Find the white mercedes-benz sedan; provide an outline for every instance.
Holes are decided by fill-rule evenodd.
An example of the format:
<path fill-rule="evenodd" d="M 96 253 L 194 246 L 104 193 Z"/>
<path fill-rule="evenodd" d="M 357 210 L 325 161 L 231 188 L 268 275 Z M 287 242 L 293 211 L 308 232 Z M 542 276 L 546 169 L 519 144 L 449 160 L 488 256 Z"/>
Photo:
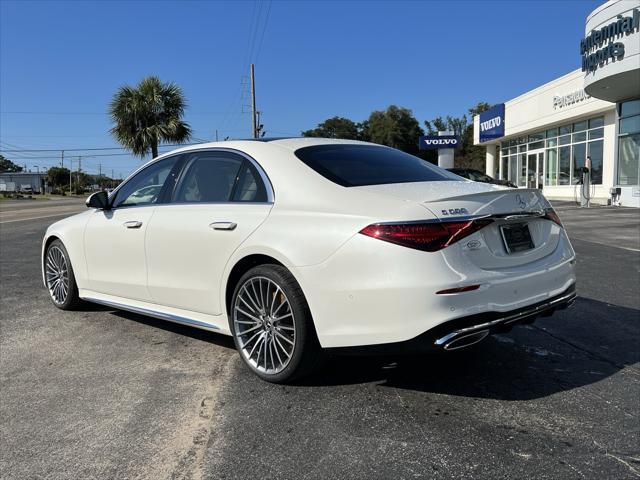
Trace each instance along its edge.
<path fill-rule="evenodd" d="M 42 277 L 55 307 L 73 310 L 88 301 L 230 335 L 247 366 L 261 378 L 274 382 L 289 382 L 310 372 L 327 351 L 397 352 L 450 351 L 477 343 L 490 334 L 570 306 L 575 297 L 574 252 L 558 216 L 538 189 L 511 189 L 469 181 L 398 150 L 364 142 L 307 138 L 293 138 L 219 142 L 182 148 L 156 158 L 136 171 L 109 195 L 98 191 L 87 200 L 87 211 L 52 224 L 47 231 L 42 244 Z"/>

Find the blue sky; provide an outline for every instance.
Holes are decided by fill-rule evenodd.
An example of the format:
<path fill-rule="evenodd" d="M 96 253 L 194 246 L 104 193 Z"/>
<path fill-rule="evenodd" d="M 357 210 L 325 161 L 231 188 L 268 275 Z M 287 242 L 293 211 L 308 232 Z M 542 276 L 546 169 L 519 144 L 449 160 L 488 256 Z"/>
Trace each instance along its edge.
<path fill-rule="evenodd" d="M 242 112 L 242 104 L 249 104 L 246 86 L 240 85 L 251 61 L 256 64 L 257 100 L 269 136 L 295 135 L 336 114 L 361 122 L 372 111 L 394 104 L 411 108 L 420 123 L 439 115 L 460 115 L 478 102 L 500 103 L 581 66 L 578 47 L 584 28 L 584 18 L 602 1 L 573 1 L 311 2 L 229 2 L 181 1 L 45 2 L 0 0 L 0 148 L 69 149 L 119 146 L 109 135 L 108 103 L 115 90 L 123 84 L 133 84 L 151 73 L 180 84 L 190 105 L 185 116 L 197 139 L 210 140 L 216 134 L 238 138 L 251 136 L 251 115 Z M 101 162 L 104 172 L 126 175 L 142 161 L 127 155 L 97 156 L 121 152 L 68 152 L 66 156 L 84 154 L 83 168 L 93 173 Z M 58 152 L 3 154 L 17 162 L 46 167 L 56 164 Z"/>

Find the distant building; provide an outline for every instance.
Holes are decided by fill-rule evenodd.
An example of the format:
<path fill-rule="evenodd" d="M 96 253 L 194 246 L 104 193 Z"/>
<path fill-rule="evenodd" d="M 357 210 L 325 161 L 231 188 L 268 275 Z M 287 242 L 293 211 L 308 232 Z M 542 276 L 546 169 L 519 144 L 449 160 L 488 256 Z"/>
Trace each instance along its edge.
<path fill-rule="evenodd" d="M 43 193 L 45 185 L 46 173 L 16 172 L 18 173 L 6 172 L 0 174 L 0 192 L 15 192 L 28 191 L 29 187 L 33 193 Z"/>
<path fill-rule="evenodd" d="M 474 118 L 474 145 L 486 145 L 486 171 L 489 175 L 509 180 L 521 187 L 542 189 L 548 198 L 570 200 L 577 199 L 583 167 L 590 167 L 593 202 L 604 204 L 613 200 L 613 195 L 618 195 L 621 205 L 640 207 L 640 0 L 611 0 L 600 6 L 587 17 L 584 37 L 576 47 L 576 53 L 580 52 L 582 67 L 506 102 L 497 105 Z"/>

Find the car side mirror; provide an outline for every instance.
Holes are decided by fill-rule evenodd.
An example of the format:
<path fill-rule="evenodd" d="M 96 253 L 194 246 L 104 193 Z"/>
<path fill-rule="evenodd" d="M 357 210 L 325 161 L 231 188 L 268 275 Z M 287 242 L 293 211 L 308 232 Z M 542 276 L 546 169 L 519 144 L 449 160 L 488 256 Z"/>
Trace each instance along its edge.
<path fill-rule="evenodd" d="M 108 195 L 106 191 L 99 191 L 89 196 L 86 201 L 86 206 L 89 208 L 94 208 L 102 210 L 106 210 L 110 208 Z"/>

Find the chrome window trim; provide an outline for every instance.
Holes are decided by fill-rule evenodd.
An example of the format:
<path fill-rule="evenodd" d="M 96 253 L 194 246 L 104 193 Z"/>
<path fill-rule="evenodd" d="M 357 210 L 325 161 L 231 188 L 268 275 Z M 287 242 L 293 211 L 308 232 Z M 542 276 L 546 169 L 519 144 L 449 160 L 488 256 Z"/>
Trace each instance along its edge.
<path fill-rule="evenodd" d="M 144 169 L 151 166 L 157 162 L 173 156 L 185 155 L 198 152 L 227 152 L 237 154 L 251 163 L 257 170 L 264 184 L 267 195 L 267 202 L 235 202 L 231 201 L 227 202 L 177 202 L 157 203 L 140 206 L 150 206 L 173 205 L 184 204 L 182 205 L 207 204 L 273 204 L 275 199 L 275 193 L 271 182 L 268 176 L 260 164 L 253 158 L 241 150 L 225 147 L 200 147 L 177 152 L 169 152 L 157 157 L 150 162 L 140 167 L 133 172 L 119 185 L 109 194 L 109 199 L 115 198 L 116 193 L 132 178 Z M 134 208 L 138 206 L 134 205 L 129 207 L 116 207 L 117 209 L 124 208 Z"/>

